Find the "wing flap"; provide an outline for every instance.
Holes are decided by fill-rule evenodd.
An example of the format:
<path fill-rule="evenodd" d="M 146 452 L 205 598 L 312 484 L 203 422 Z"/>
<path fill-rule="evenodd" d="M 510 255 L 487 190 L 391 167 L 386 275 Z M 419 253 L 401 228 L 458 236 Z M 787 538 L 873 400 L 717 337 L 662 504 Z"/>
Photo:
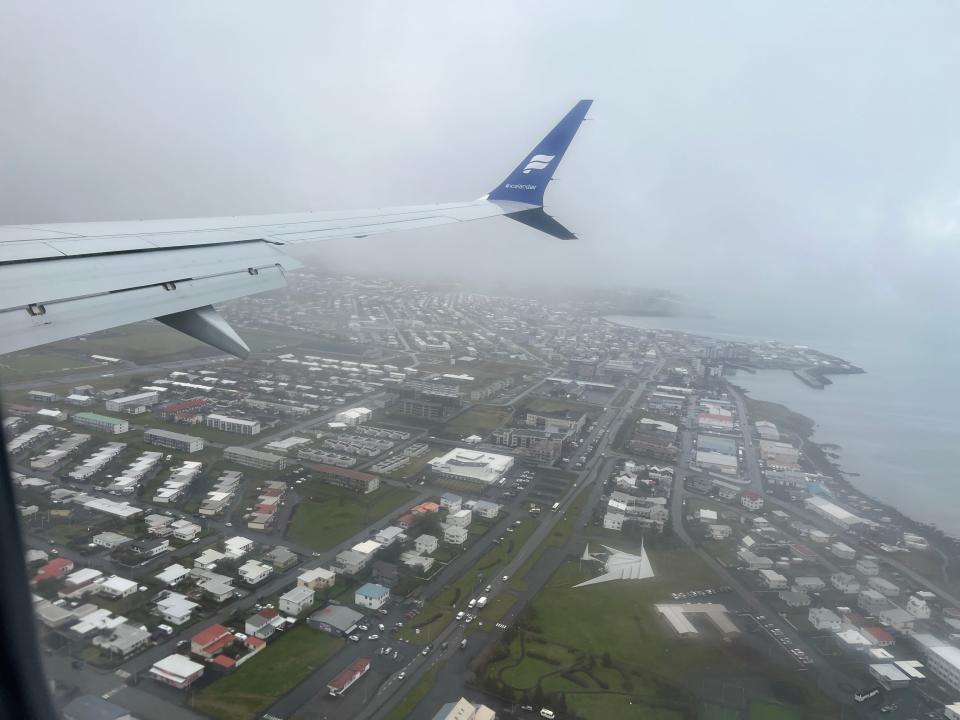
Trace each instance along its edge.
<path fill-rule="evenodd" d="M 259 270 L 255 275 L 244 271 L 199 279 L 177 282 L 174 289 L 166 289 L 161 285 L 124 289 L 113 292 L 62 300 L 34 308 L 35 315 L 23 307 L 0 310 L 0 335 L 4 352 L 10 352 L 153 318 L 180 313 L 240 297 L 280 289 L 287 285 L 282 269 L 275 266 Z"/>
<path fill-rule="evenodd" d="M 279 265 L 288 270 L 302 266 L 297 260 L 282 252 L 278 247 L 261 241 L 222 246 L 166 249 L 154 249 L 148 253 L 128 253 L 99 256 L 47 259 L 29 263 L 0 265 L 0 309 L 23 308 L 31 304 L 51 305 L 59 301 L 190 279 L 197 279 L 238 272 L 246 273 L 251 269 L 262 269 Z M 0 339 L 4 325 L 0 324 Z"/>

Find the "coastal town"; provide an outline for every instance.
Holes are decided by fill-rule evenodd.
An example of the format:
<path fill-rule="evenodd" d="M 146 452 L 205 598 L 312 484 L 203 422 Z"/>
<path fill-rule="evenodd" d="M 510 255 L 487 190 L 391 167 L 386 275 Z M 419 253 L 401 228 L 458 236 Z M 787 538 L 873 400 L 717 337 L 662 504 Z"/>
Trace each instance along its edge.
<path fill-rule="evenodd" d="M 960 718 L 960 576 L 948 558 L 956 547 L 853 487 L 829 451 L 811 440 L 813 421 L 738 388 L 737 374 L 778 368 L 827 393 L 838 376 L 871 370 L 808 347 L 724 340 L 610 323 L 587 301 L 553 301 L 396 280 L 302 271 L 291 279 L 291 292 L 251 297 L 223 306 L 224 315 L 255 350 L 247 361 L 217 354 L 150 322 L 3 358 L 4 433 L 13 466 L 38 632 L 58 706 L 67 718 L 388 718 L 801 718 Z"/>

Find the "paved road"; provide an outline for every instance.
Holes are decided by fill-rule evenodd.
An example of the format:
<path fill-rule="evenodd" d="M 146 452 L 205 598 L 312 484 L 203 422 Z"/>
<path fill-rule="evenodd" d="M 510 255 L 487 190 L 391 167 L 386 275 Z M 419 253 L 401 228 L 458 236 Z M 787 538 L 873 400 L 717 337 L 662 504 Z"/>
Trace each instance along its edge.
<path fill-rule="evenodd" d="M 579 539 L 577 532 L 573 532 L 564 547 L 547 549 L 525 578 L 525 589 L 519 593 L 501 580 L 501 575 L 513 576 L 549 535 L 581 492 L 591 492 L 591 498 L 582 507 L 573 527 L 580 528 L 587 522 L 603 490 L 604 481 L 615 458 L 605 456 L 622 423 L 627 420 L 646 387 L 646 382 L 641 382 L 622 406 L 610 406 L 599 418 L 584 445 L 597 440 L 597 449 L 572 485 L 560 500 L 560 509 L 555 513 L 548 513 L 541 524 L 507 566 L 497 570 L 495 578 L 490 581 L 492 591 L 485 593 L 491 600 L 504 591 L 518 596 L 500 622 L 509 627 L 542 589 Z M 502 632 L 488 627 L 485 632 L 472 634 L 466 652 L 460 654 L 450 667 L 444 666 L 432 688 L 411 714 L 411 718 L 430 717 L 440 705 L 464 694 L 464 682 L 468 665 L 485 647 L 499 638 Z M 384 718 L 403 698 L 404 692 L 396 692 L 379 706 L 356 716 L 361 720 Z M 412 688 L 431 666 L 426 664 L 415 669 L 404 687 Z M 442 637 L 454 637 L 460 624 L 454 621 L 441 632 Z M 664 364 L 660 360 L 649 375 L 654 378 Z"/>
<path fill-rule="evenodd" d="M 742 434 L 744 456 L 742 464 L 746 472 L 746 476 L 750 483 L 749 489 L 759 494 L 763 494 L 764 490 L 757 451 L 752 432 L 752 428 L 746 408 L 746 404 L 743 394 L 731 385 L 727 384 L 727 390 L 735 401 Z"/>

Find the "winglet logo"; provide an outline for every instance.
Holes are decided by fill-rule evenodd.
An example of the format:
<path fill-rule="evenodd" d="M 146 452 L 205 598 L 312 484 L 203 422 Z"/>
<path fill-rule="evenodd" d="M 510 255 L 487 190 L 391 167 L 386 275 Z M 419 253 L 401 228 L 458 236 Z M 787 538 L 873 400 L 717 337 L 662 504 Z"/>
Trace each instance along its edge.
<path fill-rule="evenodd" d="M 523 174 L 527 174 L 531 172 L 531 170 L 541 170 L 547 167 L 550 162 L 554 159 L 555 155 L 545 155 L 539 154 L 532 157 L 523 170 Z"/>

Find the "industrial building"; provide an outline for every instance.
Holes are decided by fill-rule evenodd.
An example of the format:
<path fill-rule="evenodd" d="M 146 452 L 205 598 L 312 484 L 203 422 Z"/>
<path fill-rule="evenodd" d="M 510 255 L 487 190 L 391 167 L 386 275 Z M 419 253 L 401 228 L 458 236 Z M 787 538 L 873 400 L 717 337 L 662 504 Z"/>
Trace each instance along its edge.
<path fill-rule="evenodd" d="M 844 528 L 850 528 L 865 523 L 864 519 L 861 518 L 841 507 L 820 496 L 812 496 L 804 501 L 806 508 L 826 519 Z"/>
<path fill-rule="evenodd" d="M 106 401 L 105 406 L 108 411 L 121 412 L 137 412 L 144 408 L 151 406 L 159 402 L 159 396 L 157 391 L 148 391 L 140 393 L 109 399 Z"/>

